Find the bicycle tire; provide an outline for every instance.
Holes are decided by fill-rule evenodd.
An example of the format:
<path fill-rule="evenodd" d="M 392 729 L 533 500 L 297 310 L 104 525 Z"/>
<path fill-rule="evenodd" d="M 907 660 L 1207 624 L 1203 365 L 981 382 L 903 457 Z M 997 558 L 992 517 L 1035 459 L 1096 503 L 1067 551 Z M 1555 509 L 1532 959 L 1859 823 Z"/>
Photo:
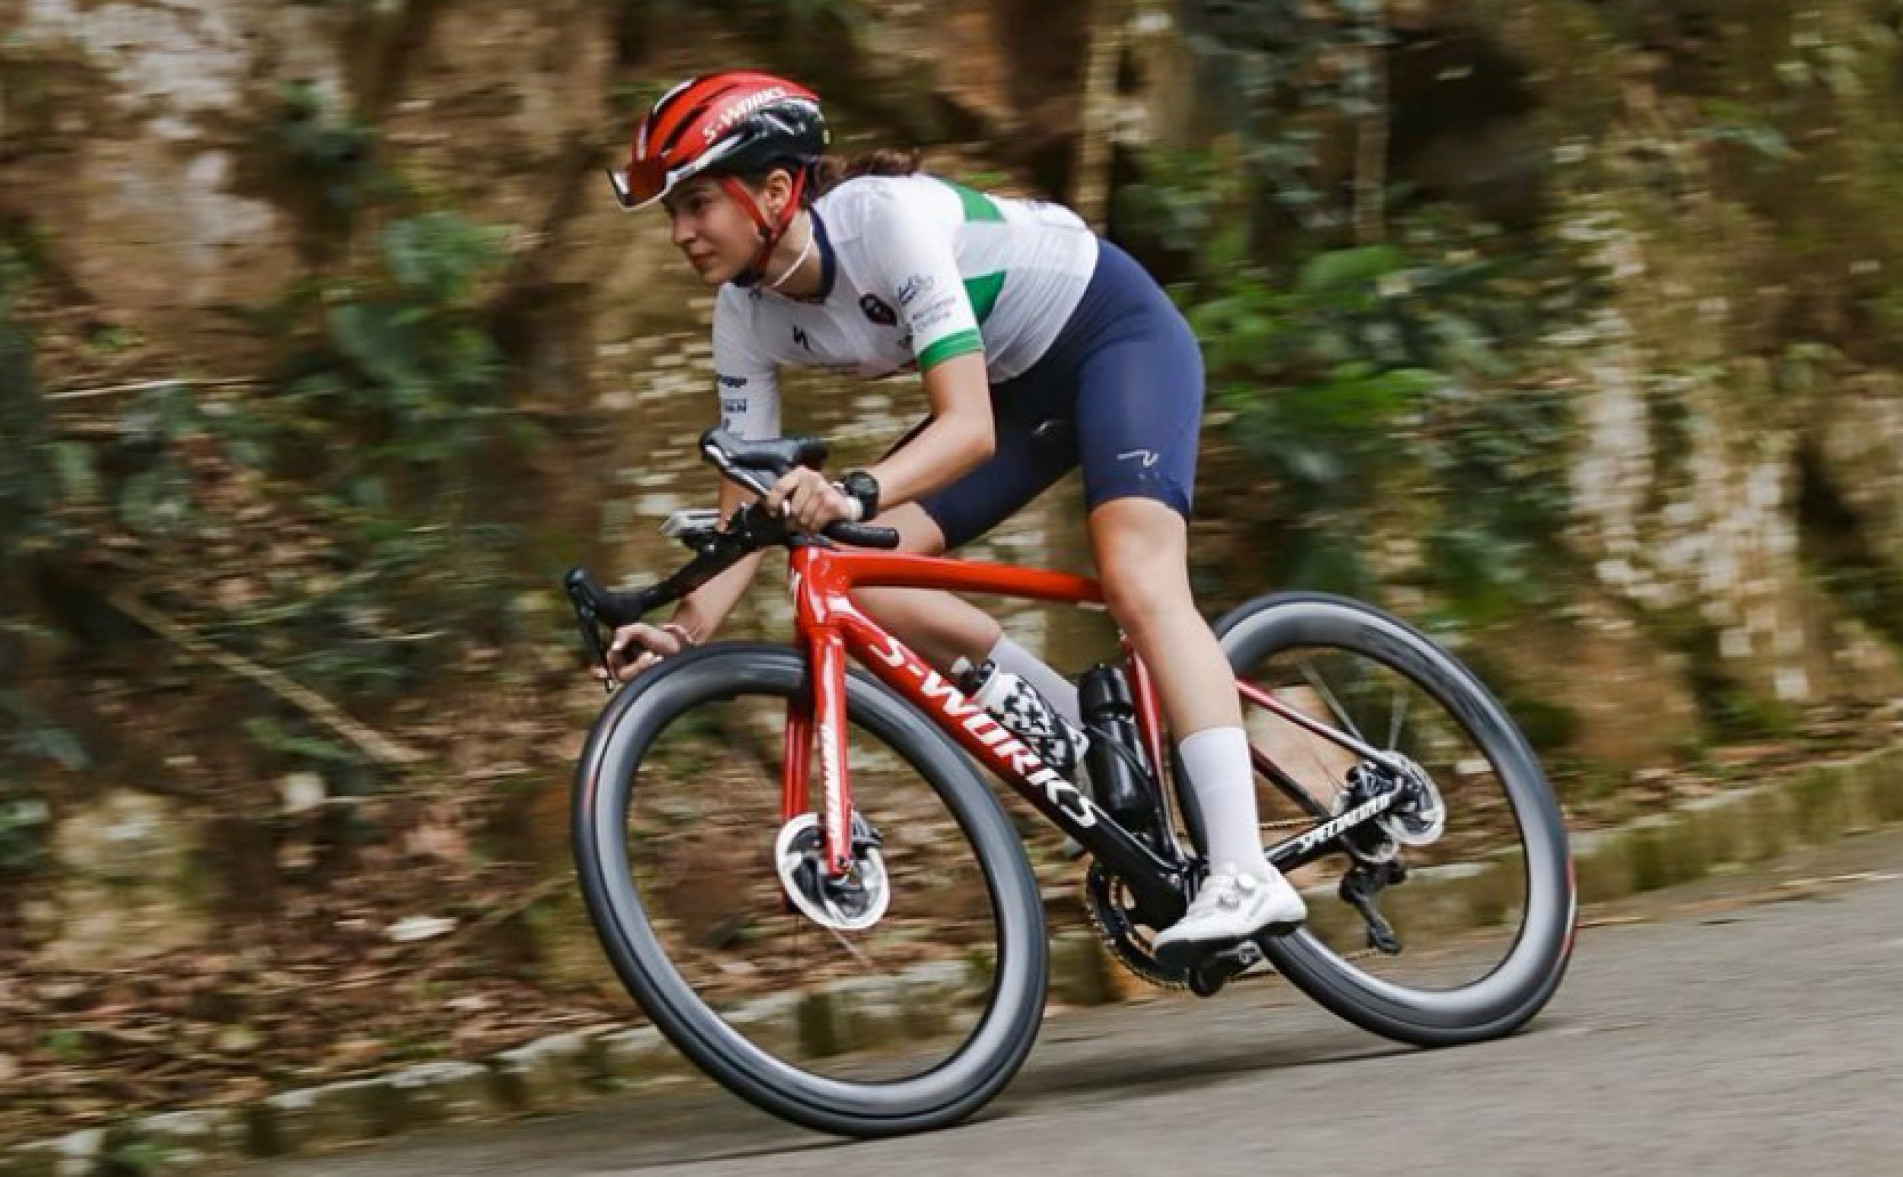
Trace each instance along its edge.
<path fill-rule="evenodd" d="M 1486 753 L 1512 801 L 1526 863 L 1525 915 L 1510 951 L 1487 973 L 1456 989 L 1414 989 L 1368 975 L 1329 949 L 1307 929 L 1261 940 L 1272 965 L 1300 990 L 1332 1012 L 1369 1031 L 1405 1043 L 1429 1047 L 1464 1044 L 1503 1036 L 1521 1027 L 1546 1005 L 1562 980 L 1572 953 L 1577 906 L 1570 852 L 1560 810 L 1534 752 L 1502 706 L 1472 672 L 1430 638 L 1394 616 L 1359 601 L 1321 593 L 1277 593 L 1250 601 L 1221 618 L 1213 628 L 1237 673 L 1279 650 L 1319 645 L 1363 655 L 1404 676 L 1448 710 Z"/>
<path fill-rule="evenodd" d="M 942 799 L 973 848 L 989 890 L 999 930 L 996 984 L 968 1039 L 943 1064 L 902 1081 L 854 1082 L 801 1070 L 765 1051 L 722 1021 L 671 963 L 632 880 L 624 823 L 643 753 L 672 719 L 703 703 L 744 693 L 790 697 L 806 690 L 806 661 L 784 646 L 721 642 L 672 658 L 619 691 L 594 724 L 576 772 L 572 834 L 578 879 L 598 938 L 617 975 L 657 1028 L 693 1063 L 736 1095 L 785 1120 L 820 1131 L 855 1137 L 889 1136 L 941 1127 L 971 1116 L 999 1092 L 1020 1068 L 1039 1031 L 1048 985 L 1048 957 L 1043 910 L 1034 876 L 1008 815 L 962 752 L 902 698 L 856 670 L 847 676 L 848 721 L 906 759 Z"/>

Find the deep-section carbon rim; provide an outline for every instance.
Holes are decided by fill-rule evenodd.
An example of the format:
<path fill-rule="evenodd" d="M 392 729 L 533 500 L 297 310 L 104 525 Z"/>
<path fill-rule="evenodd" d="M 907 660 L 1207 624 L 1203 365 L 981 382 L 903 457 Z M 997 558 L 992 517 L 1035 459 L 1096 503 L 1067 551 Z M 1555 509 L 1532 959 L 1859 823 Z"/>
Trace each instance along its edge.
<path fill-rule="evenodd" d="M 1413 935 L 1396 919 L 1406 952 L 1431 958 L 1448 929 L 1479 909 L 1493 922 L 1490 945 L 1472 951 L 1482 963 L 1457 960 L 1442 966 L 1454 981 L 1422 972 L 1399 981 L 1382 973 L 1400 964 L 1366 949 L 1366 926 L 1331 886 L 1347 868 L 1346 856 L 1336 854 L 1313 873 L 1330 886 L 1310 891 L 1311 924 L 1295 934 L 1264 941 L 1276 968 L 1323 1006 L 1372 1032 L 1419 1045 L 1447 1045 L 1508 1034 L 1538 1012 L 1556 989 L 1569 959 L 1576 908 L 1569 853 L 1558 806 L 1531 749 L 1500 705 L 1474 676 L 1437 644 L 1397 619 L 1353 600 L 1319 594 L 1277 594 L 1244 605 L 1215 626 L 1238 675 L 1282 675 L 1278 697 L 1303 704 L 1313 717 L 1357 727 L 1366 740 L 1384 748 L 1423 728 L 1447 742 L 1468 741 L 1472 750 L 1430 767 L 1451 790 L 1447 833 L 1436 846 L 1401 849 L 1401 859 L 1415 864 L 1414 878 L 1377 897 L 1398 911 L 1415 902 L 1424 933 Z M 1283 736 L 1277 751 L 1297 776 L 1326 789 L 1354 759 L 1318 740 Z M 1374 707 L 1358 706 L 1353 690 L 1364 678 L 1376 684 Z M 1461 784 L 1463 774 L 1485 784 L 1500 800 L 1489 807 L 1480 789 Z M 1358 667 L 1362 675 L 1334 675 L 1314 670 L 1315 665 Z M 1251 717 L 1251 741 L 1261 748 L 1265 738 L 1260 715 Z"/>
<path fill-rule="evenodd" d="M 918 1074 L 867 1079 L 787 1062 L 768 1040 L 723 1021 L 722 1012 L 684 974 L 676 928 L 668 918 L 656 922 L 654 896 L 642 894 L 631 852 L 630 813 L 643 788 L 641 766 L 670 728 L 739 701 L 758 700 L 780 709 L 803 689 L 805 665 L 784 647 L 719 644 L 676 658 L 623 690 L 598 719 L 577 771 L 573 835 L 578 874 L 596 932 L 619 977 L 655 1023 L 691 1060 L 737 1094 L 783 1118 L 820 1130 L 864 1136 L 915 1131 L 954 1122 L 981 1108 L 1014 1074 L 1032 1046 L 1041 1016 L 1048 970 L 1042 910 L 1036 884 L 1012 826 L 994 797 L 956 747 L 900 698 L 857 673 L 849 678 L 848 707 L 856 741 L 882 749 L 881 758 L 908 771 L 918 792 L 935 800 L 950 819 L 936 837 L 966 839 L 980 901 L 997 926 L 995 956 L 987 960 L 989 992 L 958 1048 Z M 855 805 L 878 825 L 880 798 L 869 779 L 864 795 L 855 787 Z M 769 848 L 778 831 L 776 793 L 773 816 L 757 834 Z M 888 861 L 902 871 L 904 858 L 887 846 Z M 734 878 L 736 889 L 750 884 L 750 876 Z"/>

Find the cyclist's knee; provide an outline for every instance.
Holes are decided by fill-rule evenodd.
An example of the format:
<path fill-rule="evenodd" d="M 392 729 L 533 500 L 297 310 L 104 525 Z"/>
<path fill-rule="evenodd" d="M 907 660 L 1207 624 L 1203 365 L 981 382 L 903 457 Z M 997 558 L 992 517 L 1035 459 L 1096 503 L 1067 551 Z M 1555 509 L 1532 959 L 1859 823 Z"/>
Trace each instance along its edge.
<path fill-rule="evenodd" d="M 1140 500 L 1118 500 L 1093 510 L 1091 522 L 1094 554 L 1109 609 L 1125 630 L 1136 631 L 1159 619 L 1168 620 L 1185 611 L 1194 612 L 1195 605 L 1189 583 L 1180 519 L 1159 504 Z"/>
<path fill-rule="evenodd" d="M 1186 579 L 1181 569 L 1159 568 L 1148 572 L 1105 575 L 1103 579 L 1107 607 L 1122 629 L 1135 636 L 1161 624 L 1167 624 L 1182 616 L 1196 616 L 1196 607 Z"/>

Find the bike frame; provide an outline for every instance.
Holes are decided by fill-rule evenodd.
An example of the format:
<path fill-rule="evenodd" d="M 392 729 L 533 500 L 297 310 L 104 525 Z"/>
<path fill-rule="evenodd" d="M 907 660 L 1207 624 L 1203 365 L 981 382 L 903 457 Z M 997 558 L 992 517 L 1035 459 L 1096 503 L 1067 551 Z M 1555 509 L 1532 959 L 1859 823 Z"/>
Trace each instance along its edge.
<path fill-rule="evenodd" d="M 1001 726 L 979 705 L 868 616 L 851 596 L 860 587 L 899 587 L 983 593 L 1102 609 L 1105 603 L 1100 582 L 1076 575 L 990 563 L 805 543 L 789 549 L 789 588 L 794 602 L 797 639 L 810 657 L 812 698 L 790 702 L 785 731 L 782 819 L 787 822 L 811 811 L 810 766 L 818 750 L 825 861 L 835 879 L 852 871 L 850 828 L 852 808 L 847 750 L 846 667 L 849 656 L 902 697 L 1119 877 L 1145 902 L 1174 908 L 1187 901 L 1193 864 L 1177 845 L 1155 850 L 1126 829 Z M 1381 798 L 1334 817 L 1257 750 L 1256 766 L 1323 824 L 1265 851 L 1284 870 L 1319 856 L 1337 835 L 1386 809 L 1392 798 Z M 1152 770 L 1166 830 L 1169 826 L 1168 792 L 1163 786 L 1164 740 L 1159 705 L 1151 675 L 1125 641 L 1137 724 Z M 1385 755 L 1311 718 L 1250 683 L 1237 683 L 1244 700 L 1380 762 Z"/>

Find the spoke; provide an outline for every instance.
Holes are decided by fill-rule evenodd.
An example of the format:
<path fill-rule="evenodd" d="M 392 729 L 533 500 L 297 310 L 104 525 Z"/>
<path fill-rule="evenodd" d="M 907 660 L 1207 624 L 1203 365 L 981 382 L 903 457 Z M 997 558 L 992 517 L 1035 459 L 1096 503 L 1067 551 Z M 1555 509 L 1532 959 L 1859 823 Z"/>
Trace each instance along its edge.
<path fill-rule="evenodd" d="M 1409 698 L 1398 686 L 1392 698 L 1389 735 L 1386 750 L 1393 751 L 1398 748 L 1398 738 L 1409 708 Z"/>
<path fill-rule="evenodd" d="M 879 969 L 875 962 L 846 936 L 840 930 L 828 927 L 826 929 L 853 958 L 869 973 L 877 973 Z"/>
<path fill-rule="evenodd" d="M 1332 690 L 1314 667 L 1309 659 L 1304 658 L 1301 663 L 1301 672 L 1305 680 L 1322 696 L 1337 719 L 1357 740 L 1366 743 L 1366 739 L 1345 710 Z"/>

